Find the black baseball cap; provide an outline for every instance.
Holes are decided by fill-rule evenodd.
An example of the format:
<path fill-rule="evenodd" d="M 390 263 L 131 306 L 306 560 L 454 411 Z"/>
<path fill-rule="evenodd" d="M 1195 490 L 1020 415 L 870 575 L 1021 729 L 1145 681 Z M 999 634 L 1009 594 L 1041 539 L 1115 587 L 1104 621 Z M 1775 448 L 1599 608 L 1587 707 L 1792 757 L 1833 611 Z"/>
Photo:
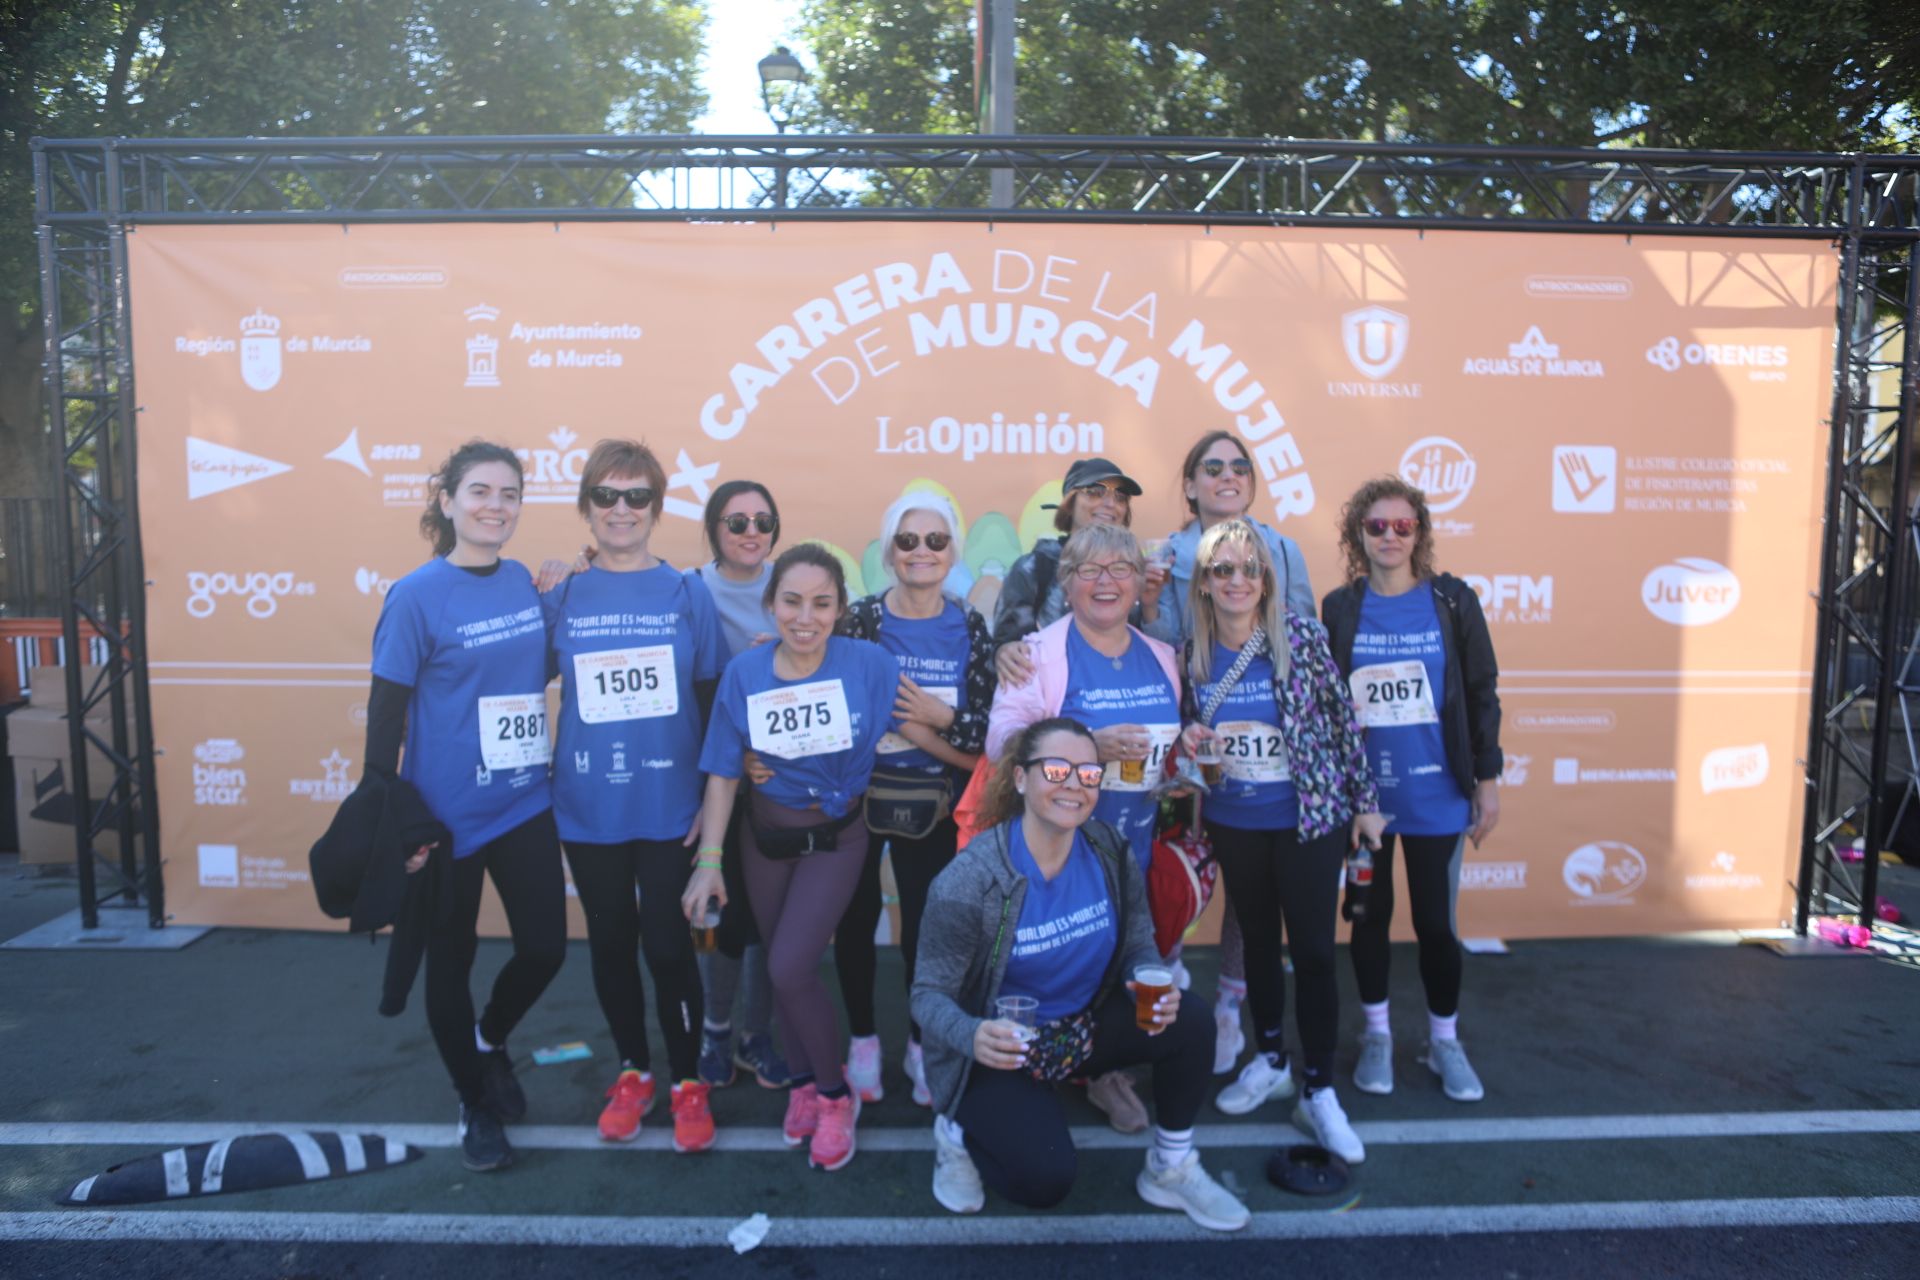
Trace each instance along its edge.
<path fill-rule="evenodd" d="M 1107 459 L 1099 457 L 1077 459 L 1070 465 L 1062 484 L 1063 495 L 1096 483 L 1113 481 L 1120 492 L 1130 497 L 1142 496 L 1141 486 Z M 1054 509 L 1059 504 L 1043 504 L 1042 509 Z"/>

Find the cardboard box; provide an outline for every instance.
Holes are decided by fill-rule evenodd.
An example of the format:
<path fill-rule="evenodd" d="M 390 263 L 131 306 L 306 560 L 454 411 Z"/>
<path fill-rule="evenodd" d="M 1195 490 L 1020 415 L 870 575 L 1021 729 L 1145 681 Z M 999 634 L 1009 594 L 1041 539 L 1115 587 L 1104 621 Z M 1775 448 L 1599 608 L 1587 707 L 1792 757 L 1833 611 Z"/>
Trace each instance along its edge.
<path fill-rule="evenodd" d="M 7 750 L 10 757 L 62 762 L 68 761 L 70 750 L 69 721 L 64 712 L 30 706 L 14 711 L 7 719 Z M 111 767 L 105 755 L 96 747 L 89 744 L 88 765 L 90 783 L 97 791 L 101 780 L 112 776 Z M 94 719 L 88 722 L 93 732 L 111 740 L 103 720 Z M 129 732 L 129 750 L 134 747 Z"/>
<path fill-rule="evenodd" d="M 76 857 L 74 822 L 78 810 L 68 786 L 65 761 L 18 756 L 13 757 L 16 808 L 21 862 L 28 865 L 73 864 Z M 108 856 L 117 858 L 119 849 L 118 832 L 111 829 L 96 836 L 95 849 Z"/>
<path fill-rule="evenodd" d="M 64 714 L 69 706 L 65 667 L 52 665 L 31 668 L 28 686 L 29 702 L 32 707 Z M 100 678 L 104 668 L 96 665 L 83 665 L 81 671 L 83 692 L 92 688 Z M 131 685 L 127 689 L 129 714 L 131 714 Z M 103 708 L 97 714 L 107 714 Z"/>

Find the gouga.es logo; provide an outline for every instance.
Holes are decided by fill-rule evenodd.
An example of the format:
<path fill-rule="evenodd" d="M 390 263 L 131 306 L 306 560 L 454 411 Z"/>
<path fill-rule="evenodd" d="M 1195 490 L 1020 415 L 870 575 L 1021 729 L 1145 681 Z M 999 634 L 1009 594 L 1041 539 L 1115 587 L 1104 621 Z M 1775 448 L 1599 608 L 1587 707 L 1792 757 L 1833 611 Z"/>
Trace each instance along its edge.
<path fill-rule="evenodd" d="M 1574 895 L 1576 903 L 1615 904 L 1631 901 L 1633 894 L 1647 882 L 1648 868 L 1644 856 L 1631 845 L 1615 841 L 1597 841 L 1581 846 L 1568 855 L 1563 865 L 1563 881 Z"/>
<path fill-rule="evenodd" d="M 1437 515 L 1453 511 L 1463 503 L 1471 492 L 1477 473 L 1476 461 L 1459 443 L 1447 437 L 1429 436 L 1416 441 L 1406 449 L 1400 461 L 1399 472 L 1402 479 L 1423 491 L 1430 512 Z"/>
<path fill-rule="evenodd" d="M 263 619 L 275 616 L 281 599 L 291 596 L 312 596 L 316 592 L 311 581 L 298 581 L 291 572 L 206 573 L 189 571 L 187 575 L 188 592 L 186 607 L 191 616 L 202 619 L 212 616 L 217 610 L 221 599 L 229 597 L 244 598 L 246 612 L 252 617 Z"/>
<path fill-rule="evenodd" d="M 1679 626 L 1701 626 L 1720 621 L 1732 613 L 1741 601 L 1741 583 L 1730 569 L 1714 561 L 1696 557 L 1681 557 L 1648 573 L 1642 583 L 1641 599 L 1648 611 L 1661 620 Z"/>

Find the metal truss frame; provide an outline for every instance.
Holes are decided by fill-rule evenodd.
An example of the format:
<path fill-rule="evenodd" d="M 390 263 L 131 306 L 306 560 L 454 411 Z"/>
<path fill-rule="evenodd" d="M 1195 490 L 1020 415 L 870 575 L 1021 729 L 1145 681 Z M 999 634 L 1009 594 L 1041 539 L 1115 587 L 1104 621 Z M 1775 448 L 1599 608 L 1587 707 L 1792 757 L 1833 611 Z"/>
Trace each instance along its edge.
<path fill-rule="evenodd" d="M 73 791 L 85 820 L 77 827 L 83 913 L 97 913 L 96 865 L 111 868 L 128 899 L 146 898 L 154 925 L 164 922 L 148 692 L 124 243 L 128 226 L 150 224 L 725 220 L 894 220 L 1384 227 L 1829 240 L 1841 258 L 1837 353 L 1819 595 L 1819 635 L 1805 770 L 1809 792 L 1796 887 L 1795 930 L 1826 913 L 1872 917 L 1878 863 L 1843 859 L 1855 834 L 1870 852 L 1884 844 L 1894 807 L 1886 794 L 1900 652 L 1893 643 L 1910 625 L 1914 551 L 1907 530 L 1920 359 L 1908 339 L 1920 322 L 1920 274 L 1911 269 L 1920 231 L 1920 157 L 1388 144 L 1286 139 L 788 135 L 778 136 L 443 137 L 35 140 L 34 147 L 50 412 L 64 450 L 69 652 L 83 619 L 113 641 L 106 672 L 90 689 L 68 668 L 72 705 L 112 714 L 106 734 L 75 716 Z M 1875 376 L 1891 366 L 1901 370 L 1898 403 L 1879 402 Z M 119 865 L 98 855 L 95 840 L 110 828 L 121 834 Z M 85 743 L 106 754 L 113 777 L 88 777 Z M 992 206 L 990 175 L 1011 175 L 1012 203 Z"/>

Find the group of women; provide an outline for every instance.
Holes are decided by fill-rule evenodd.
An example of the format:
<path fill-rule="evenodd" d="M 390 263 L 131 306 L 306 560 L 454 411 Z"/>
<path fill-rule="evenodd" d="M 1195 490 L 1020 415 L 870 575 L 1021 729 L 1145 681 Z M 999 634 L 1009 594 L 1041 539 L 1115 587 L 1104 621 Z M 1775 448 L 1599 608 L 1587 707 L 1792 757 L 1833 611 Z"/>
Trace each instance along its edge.
<path fill-rule="evenodd" d="M 1481 840 L 1498 821 L 1499 708 L 1489 632 L 1473 592 L 1434 568 L 1431 521 L 1421 492 L 1391 477 L 1364 485 L 1341 514 L 1346 581 L 1316 613 L 1305 563 L 1293 541 L 1249 518 L 1255 467 L 1237 437 L 1214 431 L 1189 450 L 1180 473 L 1191 521 L 1145 548 L 1129 529 L 1140 484 L 1104 458 L 1077 459 L 1067 471 L 1052 538 L 1011 567 L 992 624 L 946 588 L 965 536 L 953 506 L 935 492 L 909 492 L 882 517 L 883 590 L 851 601 L 838 556 L 810 542 L 773 554 L 783 531 L 771 491 L 739 479 L 714 490 L 704 516 L 711 562 L 683 573 L 650 552 L 666 477 L 644 444 L 604 440 L 588 456 L 578 500 L 593 543 L 576 563 L 543 565 L 539 580 L 501 554 L 520 515 L 521 467 L 511 451 L 479 441 L 461 447 L 434 477 L 422 526 L 437 555 L 390 590 L 375 635 L 367 760 L 399 770 L 451 834 L 408 860 L 435 895 L 427 955 L 428 1022 L 460 1099 L 462 1147 L 470 1169 L 511 1163 L 505 1127 L 526 1113 L 505 1041 L 560 966 L 565 940 L 563 854 L 588 922 L 593 981 L 621 1062 L 599 1121 L 604 1139 L 631 1140 L 655 1103 L 639 959 L 652 975 L 676 1151 L 703 1151 L 716 1140 L 709 1092 L 743 1068 L 788 1095 L 783 1137 L 823 1170 L 854 1158 L 860 1106 L 882 1097 L 882 1058 L 873 1009 L 881 854 L 891 858 L 912 1017 L 901 1065 L 914 1101 L 935 1111 L 935 1197 L 956 1213 L 979 1210 L 987 1187 L 1019 1205 L 1049 1206 L 1068 1194 L 1076 1165 L 1059 1086 L 1079 1083 L 1120 1131 L 1150 1127 L 1129 1069 L 1151 1068 L 1152 1144 L 1135 1186 L 1143 1199 L 1221 1231 L 1245 1225 L 1247 1209 L 1199 1165 L 1192 1128 L 1215 1076 L 1232 1074 L 1215 1106 L 1241 1115 L 1297 1089 L 1284 1031 L 1286 970 L 1294 970 L 1299 1061 L 1295 1125 L 1350 1163 L 1366 1154 L 1336 1097 L 1336 934 L 1349 859 L 1371 853 L 1375 874 L 1350 938 L 1366 1021 L 1353 1082 L 1366 1093 L 1394 1087 L 1387 993 L 1393 850 L 1402 845 L 1429 1013 L 1424 1062 L 1462 1102 L 1483 1092 L 1457 1036 L 1461 964 L 1453 909 L 1464 839 Z M 1188 993 L 1181 957 L 1157 950 L 1146 879 L 1164 801 L 1192 796 L 1230 898 L 1215 1007 Z M 469 988 L 482 876 L 492 876 L 512 932 L 512 953 L 477 1020 Z M 831 945 L 852 1039 L 819 973 Z M 544 689 L 561 678 L 559 722 L 547 726 Z M 1251 1011 L 1255 1051 L 1243 1064 L 1242 1001 Z"/>

